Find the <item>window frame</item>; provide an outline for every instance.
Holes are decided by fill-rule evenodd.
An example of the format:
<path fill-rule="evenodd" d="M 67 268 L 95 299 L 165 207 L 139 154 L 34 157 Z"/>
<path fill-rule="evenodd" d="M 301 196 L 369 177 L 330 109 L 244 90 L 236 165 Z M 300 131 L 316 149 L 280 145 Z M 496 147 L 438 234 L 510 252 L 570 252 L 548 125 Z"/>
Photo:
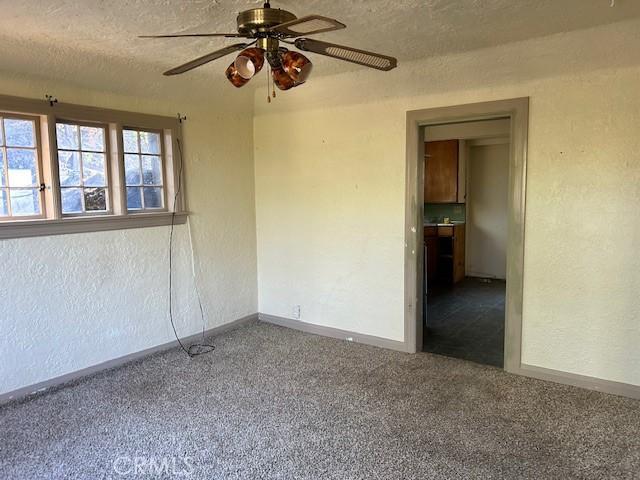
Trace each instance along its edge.
<path fill-rule="evenodd" d="M 17 217 L 0 217 L 0 240 L 4 239 L 149 227 L 185 223 L 188 215 L 186 202 L 184 172 L 185 168 L 176 142 L 182 142 L 182 123 L 178 118 L 63 103 L 51 103 L 42 100 L 0 95 L 0 112 L 9 117 L 25 116 L 35 121 L 38 155 L 39 181 L 46 186 L 41 193 L 42 215 L 36 218 L 23 216 Z M 56 123 L 85 124 L 89 126 L 100 125 L 106 127 L 106 138 L 108 187 L 111 212 L 90 212 L 79 214 L 62 214 L 57 141 L 56 134 Z M 126 203 L 126 184 L 124 174 L 123 130 L 128 128 L 135 130 L 161 132 L 161 140 L 164 208 L 160 209 L 138 210 L 128 211 Z M 179 170 L 183 170 L 182 179 L 178 178 Z M 173 206 L 177 191 L 177 200 Z"/>
<path fill-rule="evenodd" d="M 160 156 L 162 179 L 162 185 L 161 185 L 163 201 L 163 206 L 160 208 L 151 208 L 131 209 L 127 208 L 128 213 L 132 215 L 144 213 L 155 212 L 170 211 L 168 203 L 168 197 L 166 185 L 167 176 L 166 171 L 165 148 L 165 140 L 163 130 L 135 127 L 127 125 L 122 127 L 122 131 L 126 130 L 139 132 L 158 133 L 160 136 L 160 155 L 149 154 L 152 156 Z M 140 158 L 141 182 L 140 188 L 144 188 L 144 183 L 142 179 L 142 157 L 143 155 L 140 142 L 140 138 L 139 134 L 137 135 L 139 151 L 137 154 Z M 130 154 L 136 154 L 132 152 L 126 152 L 123 146 L 122 167 L 124 171 L 125 167 L 125 155 Z M 125 178 L 124 188 L 126 201 L 126 190 L 128 186 Z M 144 204 L 144 192 L 142 192 L 142 201 Z M 151 185 L 151 187 L 156 187 L 155 185 Z"/>
<path fill-rule="evenodd" d="M 42 146 L 39 119 L 37 116 L 20 113 L 8 112 L 0 108 L 0 128 L 2 132 L 3 145 L 0 148 L 3 149 L 3 162 L 8 166 L 7 148 L 22 148 L 26 149 L 29 147 L 8 147 L 4 122 L 5 119 L 27 120 L 33 122 L 34 130 L 37 174 L 36 182 L 38 193 L 38 198 L 40 209 L 40 214 L 34 215 L 16 215 L 0 216 L 0 224 L 18 222 L 16 221 L 43 219 L 47 218 L 47 211 L 44 192 L 42 185 L 45 184 L 43 176 Z M 6 189 L 8 193 L 9 210 L 11 205 L 10 192 L 11 188 L 9 180 L 8 167 L 5 173 L 7 186 L 0 187 L 0 191 Z M 26 189 L 35 188 L 33 187 L 27 187 Z"/>
<path fill-rule="evenodd" d="M 88 211 L 65 213 L 62 210 L 62 190 L 69 187 L 58 185 L 58 190 L 57 194 L 60 204 L 60 215 L 65 218 L 88 216 L 100 216 L 113 215 L 114 211 L 113 206 L 113 201 L 110 163 L 111 159 L 109 132 L 109 125 L 104 123 L 96 122 L 77 121 L 60 118 L 56 118 L 55 127 L 59 124 L 73 125 L 78 127 L 79 143 L 79 150 L 74 150 L 62 149 L 57 146 L 57 134 L 56 137 L 56 148 L 53 168 L 57 169 L 57 174 L 59 179 L 59 168 L 60 170 L 59 155 L 59 151 L 77 151 L 80 155 L 81 172 L 83 168 L 82 153 L 80 139 L 80 127 L 85 126 L 85 127 L 102 128 L 104 132 L 104 136 L 105 148 L 104 152 L 105 158 L 105 174 L 106 184 L 105 189 L 107 193 L 107 209 L 104 211 Z M 81 189 L 84 190 L 84 181 L 83 179 Z M 100 153 L 98 152 L 85 151 L 89 153 Z"/>

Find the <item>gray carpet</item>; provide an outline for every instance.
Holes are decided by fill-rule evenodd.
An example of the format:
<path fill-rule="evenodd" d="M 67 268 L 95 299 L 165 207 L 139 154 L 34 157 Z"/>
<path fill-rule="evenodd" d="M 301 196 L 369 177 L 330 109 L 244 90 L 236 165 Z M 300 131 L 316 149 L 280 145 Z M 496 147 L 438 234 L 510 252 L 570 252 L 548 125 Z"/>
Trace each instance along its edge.
<path fill-rule="evenodd" d="M 177 348 L 115 370 L 104 372 L 58 390 L 0 408 L 0 479 L 66 478 L 159 478 L 174 470 L 176 478 L 199 479 L 245 478 L 318 479 L 517 478 L 640 478 L 640 401 L 509 375 L 495 368 L 430 354 L 408 355 L 306 334 L 258 322 L 215 338 L 216 353 L 190 360 Z M 140 458 L 138 476 L 133 468 L 135 456 Z M 168 459 L 167 470 L 159 462 Z"/>

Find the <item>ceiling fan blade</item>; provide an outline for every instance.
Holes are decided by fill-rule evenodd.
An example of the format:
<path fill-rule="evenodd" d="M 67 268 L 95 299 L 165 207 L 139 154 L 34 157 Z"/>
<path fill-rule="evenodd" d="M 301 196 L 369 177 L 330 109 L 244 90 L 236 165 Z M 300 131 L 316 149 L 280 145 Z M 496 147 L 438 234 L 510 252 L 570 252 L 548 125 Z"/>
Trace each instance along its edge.
<path fill-rule="evenodd" d="M 172 75 L 181 74 L 200 66 L 229 54 L 243 49 L 252 44 L 250 43 L 240 43 L 231 45 L 198 58 L 179 66 L 164 72 L 164 75 L 168 76 Z"/>
<path fill-rule="evenodd" d="M 239 34 L 223 33 L 203 33 L 205 34 L 194 33 L 190 34 L 188 33 L 186 34 L 174 34 L 152 35 L 142 35 L 137 38 L 169 38 L 192 37 L 224 37 L 229 38 L 242 37 L 246 37 L 246 35 Z"/>
<path fill-rule="evenodd" d="M 343 29 L 347 26 L 334 19 L 318 15 L 310 15 L 271 27 L 268 31 L 281 33 L 290 36 L 308 35 L 336 30 Z"/>
<path fill-rule="evenodd" d="M 388 71 L 398 67 L 398 62 L 395 58 L 364 50 L 360 50 L 356 48 L 347 47 L 333 43 L 322 42 L 308 38 L 298 38 L 295 42 L 295 46 L 304 51 L 316 53 L 348 62 L 354 63 L 379 70 Z"/>

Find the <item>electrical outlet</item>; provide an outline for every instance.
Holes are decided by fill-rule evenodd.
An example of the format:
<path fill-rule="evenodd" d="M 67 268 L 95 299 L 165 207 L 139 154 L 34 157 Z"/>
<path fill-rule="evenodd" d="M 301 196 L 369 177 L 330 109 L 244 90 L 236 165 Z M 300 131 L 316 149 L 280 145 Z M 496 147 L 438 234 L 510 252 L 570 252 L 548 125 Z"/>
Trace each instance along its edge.
<path fill-rule="evenodd" d="M 299 320 L 301 317 L 301 306 L 299 305 L 295 305 L 293 309 L 293 318 Z"/>

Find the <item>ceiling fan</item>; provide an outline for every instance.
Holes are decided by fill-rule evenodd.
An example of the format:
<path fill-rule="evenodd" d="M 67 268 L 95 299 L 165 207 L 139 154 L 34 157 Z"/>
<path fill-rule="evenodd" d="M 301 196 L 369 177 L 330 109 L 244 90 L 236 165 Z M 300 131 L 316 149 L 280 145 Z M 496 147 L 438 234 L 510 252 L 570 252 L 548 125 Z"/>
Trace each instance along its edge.
<path fill-rule="evenodd" d="M 139 38 L 219 37 L 252 39 L 247 43 L 236 43 L 210 53 L 164 72 L 164 75 L 175 75 L 184 73 L 217 59 L 237 51 L 242 51 L 226 71 L 227 78 L 236 87 L 242 87 L 262 69 L 266 60 L 270 69 L 273 82 L 280 90 L 287 90 L 302 84 L 308 79 L 312 69 L 312 62 L 301 53 L 282 47 L 281 43 L 293 45 L 300 50 L 314 53 L 384 71 L 389 71 L 397 66 L 397 60 L 392 57 L 368 51 L 307 38 L 305 36 L 342 29 L 347 27 L 337 20 L 318 15 L 310 15 L 298 18 L 290 12 L 280 9 L 272 8 L 267 0 L 262 8 L 256 8 L 240 12 L 237 18 L 237 33 L 198 33 L 158 35 L 144 35 Z"/>

